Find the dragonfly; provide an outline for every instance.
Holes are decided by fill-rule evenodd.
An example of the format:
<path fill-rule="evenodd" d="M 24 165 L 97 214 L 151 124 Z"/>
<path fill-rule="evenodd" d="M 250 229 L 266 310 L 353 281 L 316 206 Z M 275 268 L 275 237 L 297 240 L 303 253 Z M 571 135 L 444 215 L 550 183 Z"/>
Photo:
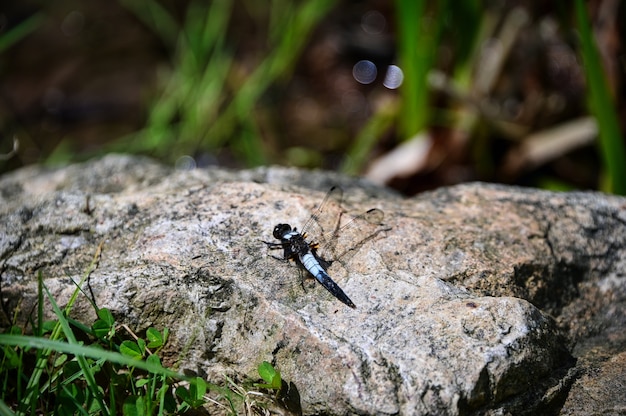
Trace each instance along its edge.
<path fill-rule="evenodd" d="M 283 250 L 282 257 L 271 256 L 279 260 L 293 260 L 299 268 L 309 274 L 314 278 L 337 299 L 349 307 L 356 308 L 355 304 L 349 297 L 329 275 L 328 269 L 335 261 L 339 261 L 350 253 L 354 253 L 367 241 L 373 238 L 380 232 L 385 230 L 382 223 L 384 215 L 382 210 L 375 208 L 370 209 L 351 219 L 341 226 L 341 218 L 344 213 L 341 208 L 343 192 L 339 186 L 333 186 L 327 193 L 322 202 L 306 222 L 300 231 L 296 228 L 286 223 L 277 224 L 273 230 L 273 237 L 280 242 L 271 242 L 263 241 L 270 250 Z M 308 237 L 315 234 L 315 239 Z"/>

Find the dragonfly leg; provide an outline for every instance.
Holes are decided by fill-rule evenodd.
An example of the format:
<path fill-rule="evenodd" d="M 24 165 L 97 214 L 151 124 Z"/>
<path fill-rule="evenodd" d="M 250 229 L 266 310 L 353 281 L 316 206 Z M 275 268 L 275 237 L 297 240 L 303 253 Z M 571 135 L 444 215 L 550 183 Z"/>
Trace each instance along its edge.
<path fill-rule="evenodd" d="M 299 278 L 301 286 L 304 292 L 308 291 L 307 290 L 306 283 L 308 282 L 309 289 L 315 286 L 315 280 L 309 273 L 299 269 Z"/>
<path fill-rule="evenodd" d="M 261 242 L 267 245 L 269 249 L 279 249 L 283 248 L 283 244 L 282 243 L 278 243 L 272 242 L 263 241 Z"/>

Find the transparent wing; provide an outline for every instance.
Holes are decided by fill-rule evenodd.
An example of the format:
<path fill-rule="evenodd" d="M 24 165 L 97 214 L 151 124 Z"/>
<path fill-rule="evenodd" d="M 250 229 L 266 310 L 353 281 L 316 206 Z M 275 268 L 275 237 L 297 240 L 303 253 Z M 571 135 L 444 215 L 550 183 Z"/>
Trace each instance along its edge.
<path fill-rule="evenodd" d="M 363 244 L 373 238 L 384 229 L 383 219 L 385 214 L 379 209 L 371 209 L 357 216 L 344 221 L 347 216 L 342 208 L 343 191 L 339 186 L 334 186 L 328 192 L 322 202 L 303 226 L 301 232 L 306 233 L 308 241 L 318 243 L 320 257 L 330 262 L 343 259 L 347 261 Z"/>
<path fill-rule="evenodd" d="M 338 226 L 335 230 L 320 238 L 320 255 L 328 261 L 337 261 L 341 260 L 346 261 L 353 255 L 368 241 L 374 238 L 381 232 L 387 229 L 382 222 L 384 218 L 384 214 L 382 210 L 374 208 L 350 219 L 342 225 Z"/>
<path fill-rule="evenodd" d="M 304 271 L 297 267 L 293 261 L 282 259 L 283 252 L 281 246 L 274 250 L 270 248 L 265 255 L 259 255 L 259 243 L 252 239 L 242 239 L 235 244 L 227 246 L 223 246 L 219 249 L 213 248 L 205 249 L 205 255 L 198 255 L 195 259 L 201 272 L 213 276 L 218 276 L 223 279 L 230 279 L 235 278 L 241 281 L 253 280 L 257 282 L 271 282 L 271 284 L 251 284 L 255 289 L 269 299 L 286 300 L 294 302 L 305 294 L 303 287 L 303 282 L 306 275 Z M 309 283 L 314 283 L 312 278 Z"/>
<path fill-rule="evenodd" d="M 333 186 L 327 193 L 321 203 L 306 222 L 299 232 L 308 234 L 308 241 L 315 241 L 320 242 L 321 238 L 326 235 L 331 234 L 335 231 L 338 226 L 342 211 L 341 207 L 343 196 L 343 190 L 337 186 Z"/>

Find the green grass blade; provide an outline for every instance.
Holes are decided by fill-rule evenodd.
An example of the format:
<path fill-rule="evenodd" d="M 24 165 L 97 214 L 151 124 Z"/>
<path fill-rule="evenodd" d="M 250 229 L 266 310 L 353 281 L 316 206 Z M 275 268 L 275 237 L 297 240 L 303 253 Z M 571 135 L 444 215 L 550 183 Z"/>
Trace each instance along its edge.
<path fill-rule="evenodd" d="M 47 360 L 50 354 L 51 350 L 39 350 L 36 357 L 35 366 L 26 385 L 23 398 L 20 402 L 17 414 L 21 416 L 26 414 L 27 410 L 30 409 L 30 413 L 34 414 L 35 404 L 38 396 L 40 380 L 47 366 Z M 37 275 L 38 281 L 38 322 L 35 334 L 42 330 L 43 316 L 43 311 L 42 307 L 43 303 L 43 278 L 42 273 L 40 270 Z M 18 397 L 22 396 L 18 393 Z M 53 331 L 53 337 L 55 332 Z"/>
<path fill-rule="evenodd" d="M 576 10 L 577 24 L 580 31 L 581 50 L 588 87 L 588 97 L 590 109 L 598 122 L 601 152 L 610 183 L 610 191 L 617 194 L 626 195 L 626 153 L 614 102 L 609 91 L 606 78 L 601 63 L 601 59 L 593 38 L 589 17 L 586 10 L 587 2 L 576 0 Z"/>
<path fill-rule="evenodd" d="M 232 101 L 212 126 L 208 134 L 216 138 L 215 145 L 221 145 L 232 136 L 234 128 L 245 120 L 249 120 L 254 107 L 262 95 L 273 82 L 289 73 L 315 25 L 329 10 L 335 4 L 335 0 L 311 0 L 302 4 L 291 13 L 285 13 L 277 24 L 282 35 L 270 54 L 245 81 Z"/>
<path fill-rule="evenodd" d="M 369 159 L 372 149 L 383 134 L 389 130 L 398 117 L 398 104 L 394 101 L 393 103 L 377 112 L 366 124 L 359 132 L 344 161 L 341 168 L 342 172 L 349 175 L 356 175 L 360 173 Z"/>
<path fill-rule="evenodd" d="M 69 389 L 64 385 L 62 388 L 66 395 L 71 400 L 74 407 L 81 415 L 88 415 L 89 413 L 83 408 L 83 404 L 76 400 L 75 397 Z"/>
<path fill-rule="evenodd" d="M 5 345 L 18 346 L 24 348 L 32 348 L 44 350 L 48 350 L 96 359 L 103 358 L 110 362 L 140 369 L 157 374 L 184 380 L 191 380 L 184 375 L 155 364 L 148 363 L 142 360 L 133 359 L 116 352 L 108 351 L 99 348 L 75 344 L 71 344 L 61 341 L 51 340 L 44 338 L 29 336 L 0 334 L 0 344 Z"/>
<path fill-rule="evenodd" d="M 37 29 L 44 19 L 44 15 L 41 13 L 37 13 L 23 21 L 19 25 L 0 36 L 0 54 L 15 44 L 30 33 Z"/>
<path fill-rule="evenodd" d="M 15 413 L 8 407 L 4 401 L 0 399 L 0 416 L 15 416 Z"/>
<path fill-rule="evenodd" d="M 402 100 L 401 118 L 399 122 L 400 136 L 405 139 L 410 137 L 419 131 L 423 124 L 419 115 L 426 111 L 423 106 L 424 100 L 425 83 L 419 82 L 426 79 L 424 61 L 419 59 L 418 55 L 419 47 L 418 42 L 420 29 L 418 22 L 422 22 L 424 17 L 425 1 L 421 0 L 396 0 L 396 16 L 398 28 L 398 56 L 404 72 L 404 82 L 400 89 Z"/>
<path fill-rule="evenodd" d="M 37 353 L 36 364 L 27 384 L 24 397 L 20 404 L 18 411 L 18 415 L 25 415 L 27 408 L 34 412 L 34 405 L 38 397 L 40 381 L 45 369 L 47 365 L 47 360 L 53 350 L 42 348 Z M 90 274 L 95 268 L 99 259 L 103 243 L 101 243 L 98 247 L 92 261 L 85 272 L 78 286 L 82 286 Z M 39 313 L 41 317 L 43 313 L 40 306 L 43 305 L 43 292 L 42 288 L 44 288 L 41 270 L 38 274 L 38 283 L 40 292 L 38 292 L 40 308 Z M 50 336 L 50 340 L 57 340 L 60 336 L 62 332 L 62 327 L 59 321 L 52 331 Z M 80 291 L 79 289 L 75 289 L 66 307 L 65 313 L 68 314 Z M 43 319 L 38 317 L 39 326 Z"/>
<path fill-rule="evenodd" d="M 101 393 L 101 390 L 97 384 L 94 375 L 91 370 L 90 366 L 84 355 L 77 355 L 76 357 L 84 376 L 91 394 L 97 401 L 99 408 L 103 415 L 110 415 L 109 410 L 105 403 Z M 56 315 L 62 328 L 64 334 L 69 344 L 74 345 L 79 345 L 71 329 L 67 320 L 51 294 L 45 286 L 44 287 L 46 292 Z M 79 290 L 74 291 L 79 293 Z"/>
<path fill-rule="evenodd" d="M 396 17 L 398 29 L 398 58 L 404 73 L 404 80 L 400 90 L 402 102 L 398 124 L 400 136 L 404 139 L 408 139 L 424 129 L 429 121 L 429 93 L 427 81 L 427 76 L 434 64 L 437 55 L 438 45 L 447 9 L 447 1 L 435 2 L 428 2 L 424 0 L 396 0 Z M 426 10 L 429 6 L 433 10 Z"/>
<path fill-rule="evenodd" d="M 43 319 L 44 315 L 43 310 L 44 301 L 43 294 L 43 275 L 40 269 L 37 274 L 38 292 L 38 303 L 37 328 L 33 331 L 35 335 L 42 336 L 43 330 Z"/>

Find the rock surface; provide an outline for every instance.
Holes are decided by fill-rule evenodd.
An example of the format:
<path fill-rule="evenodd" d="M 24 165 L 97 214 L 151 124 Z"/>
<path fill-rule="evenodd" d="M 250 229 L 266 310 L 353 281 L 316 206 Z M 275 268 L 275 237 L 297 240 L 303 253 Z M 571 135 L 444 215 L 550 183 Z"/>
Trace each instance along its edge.
<path fill-rule="evenodd" d="M 166 356 L 170 363 L 217 380 L 225 373 L 256 377 L 256 366 L 263 360 L 271 361 L 299 390 L 305 414 L 569 414 L 622 414 L 626 408 L 624 352 L 626 343 L 625 281 L 626 199 L 594 193 L 558 193 L 483 184 L 460 185 L 406 200 L 361 181 L 325 173 L 271 167 L 234 173 L 221 170 L 175 171 L 146 159 L 112 155 L 101 159 L 52 171 L 32 166 L 0 178 L 0 265 L 4 328 L 19 303 L 20 320 L 25 323 L 36 302 L 36 274 L 39 269 L 58 303 L 63 304 L 90 263 L 99 244 L 104 245 L 98 266 L 89 281 L 98 306 L 111 308 L 117 318 L 139 332 L 151 326 L 170 329 L 172 336 Z M 269 257 L 265 245 L 276 222 L 301 225 L 333 183 L 346 189 L 348 211 L 353 214 L 375 206 L 386 212 L 385 228 L 360 247 L 345 266 L 331 267 L 331 275 L 358 306 L 353 310 L 338 302 L 319 285 L 301 287 L 295 267 Z M 73 310 L 88 323 L 94 316 L 86 299 Z"/>

